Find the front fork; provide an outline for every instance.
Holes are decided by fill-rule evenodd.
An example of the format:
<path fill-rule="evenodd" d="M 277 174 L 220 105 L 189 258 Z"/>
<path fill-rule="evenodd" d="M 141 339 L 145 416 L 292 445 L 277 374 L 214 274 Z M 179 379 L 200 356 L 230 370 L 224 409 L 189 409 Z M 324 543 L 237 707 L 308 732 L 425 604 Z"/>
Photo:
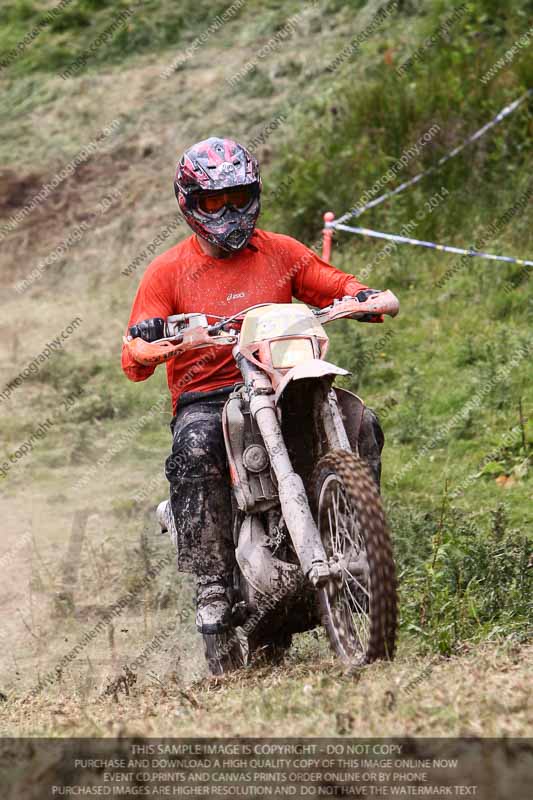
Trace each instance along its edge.
<path fill-rule="evenodd" d="M 322 584 L 329 576 L 327 558 L 318 529 L 313 519 L 302 479 L 293 469 L 282 434 L 278 420 L 272 395 L 256 395 L 251 398 L 250 409 L 262 436 L 275 475 L 283 517 L 304 573 L 315 586 Z"/>
<path fill-rule="evenodd" d="M 250 411 L 258 427 L 268 454 L 271 466 L 276 478 L 282 514 L 303 572 L 315 587 L 326 583 L 330 576 L 327 556 L 321 540 L 320 534 L 312 515 L 302 479 L 293 469 L 278 419 L 271 384 L 265 375 L 241 356 L 239 366 L 246 383 L 251 390 Z"/>

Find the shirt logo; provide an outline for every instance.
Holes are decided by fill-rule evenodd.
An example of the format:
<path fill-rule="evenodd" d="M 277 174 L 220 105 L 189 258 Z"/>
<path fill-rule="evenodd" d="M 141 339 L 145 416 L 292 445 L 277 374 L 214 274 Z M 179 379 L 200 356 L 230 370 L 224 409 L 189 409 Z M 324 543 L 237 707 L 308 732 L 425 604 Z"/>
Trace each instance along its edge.
<path fill-rule="evenodd" d="M 241 293 L 232 293 L 228 294 L 227 298 L 227 302 L 231 301 L 232 300 L 240 299 L 245 297 L 245 293 L 243 292 L 239 292 Z"/>

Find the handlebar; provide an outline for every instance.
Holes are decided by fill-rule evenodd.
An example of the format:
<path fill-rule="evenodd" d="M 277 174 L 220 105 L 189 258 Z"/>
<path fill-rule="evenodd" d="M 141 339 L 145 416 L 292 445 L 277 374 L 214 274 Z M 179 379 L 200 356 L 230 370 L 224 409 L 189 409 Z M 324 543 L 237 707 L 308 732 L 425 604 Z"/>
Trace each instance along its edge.
<path fill-rule="evenodd" d="M 399 311 L 399 301 L 392 291 L 386 290 L 387 291 L 377 292 L 369 297 L 363 302 L 359 302 L 355 298 L 348 296 L 334 302 L 329 306 L 314 312 L 321 324 L 326 324 L 342 317 L 347 317 L 355 319 L 373 317 L 378 317 L 384 315 L 395 317 Z"/>
<path fill-rule="evenodd" d="M 156 364 L 161 363 L 189 349 L 219 345 L 235 345 L 238 341 L 237 331 L 222 332 L 230 322 L 236 322 L 252 309 L 270 305 L 270 303 L 261 303 L 249 307 L 229 317 L 220 319 L 212 324 L 208 324 L 207 315 L 200 313 L 179 314 L 168 317 L 165 326 L 165 331 L 168 335 L 153 342 L 147 342 L 140 338 L 124 337 L 123 341 L 135 360 L 142 364 Z M 312 311 L 322 325 L 343 317 L 357 319 L 382 321 L 382 315 L 397 316 L 399 309 L 399 302 L 393 292 L 387 290 L 373 294 L 363 302 L 349 296 L 336 300 L 328 307 Z"/>
<path fill-rule="evenodd" d="M 321 309 L 313 309 L 314 314 L 322 324 L 326 324 L 342 316 L 349 316 L 353 318 L 387 314 L 392 317 L 396 316 L 399 310 L 399 301 L 391 291 L 387 290 L 382 292 L 377 292 L 362 303 L 350 296 L 335 300 L 331 305 Z M 227 318 L 222 318 L 217 322 L 210 325 L 207 322 L 207 315 L 195 313 L 175 315 L 167 319 L 167 326 L 169 326 L 169 336 L 157 341 L 177 341 L 179 329 L 185 327 L 189 329 L 200 325 L 205 328 L 210 335 L 215 334 L 231 322 L 241 320 L 245 314 L 254 309 L 271 305 L 271 303 L 260 303 L 248 307 Z M 176 331 L 171 333 L 173 326 L 176 326 Z"/>

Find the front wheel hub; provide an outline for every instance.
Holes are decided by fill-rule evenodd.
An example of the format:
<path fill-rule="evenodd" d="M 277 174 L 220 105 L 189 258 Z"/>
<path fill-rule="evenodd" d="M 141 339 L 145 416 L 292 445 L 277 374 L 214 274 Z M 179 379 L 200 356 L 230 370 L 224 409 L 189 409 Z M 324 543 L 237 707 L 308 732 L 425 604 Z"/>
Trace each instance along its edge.
<path fill-rule="evenodd" d="M 337 583 L 340 584 L 342 581 L 342 567 L 339 561 L 335 558 L 330 561 L 329 566 L 329 570 L 331 578 Z"/>

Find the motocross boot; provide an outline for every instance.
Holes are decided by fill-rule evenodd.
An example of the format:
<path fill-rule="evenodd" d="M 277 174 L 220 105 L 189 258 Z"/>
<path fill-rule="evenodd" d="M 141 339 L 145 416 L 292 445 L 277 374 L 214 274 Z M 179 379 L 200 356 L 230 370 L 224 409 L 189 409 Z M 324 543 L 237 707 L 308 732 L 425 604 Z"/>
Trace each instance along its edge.
<path fill-rule="evenodd" d="M 203 576 L 197 578 L 196 601 L 196 627 L 199 632 L 205 634 L 216 634 L 221 633 L 230 627 L 231 619 L 231 608 L 228 596 L 226 581 L 220 576 Z"/>
<path fill-rule="evenodd" d="M 156 517 L 158 521 L 161 528 L 161 533 L 165 533 L 169 531 L 170 523 L 169 519 L 170 507 L 170 502 L 166 500 L 159 503 L 156 512 Z"/>

